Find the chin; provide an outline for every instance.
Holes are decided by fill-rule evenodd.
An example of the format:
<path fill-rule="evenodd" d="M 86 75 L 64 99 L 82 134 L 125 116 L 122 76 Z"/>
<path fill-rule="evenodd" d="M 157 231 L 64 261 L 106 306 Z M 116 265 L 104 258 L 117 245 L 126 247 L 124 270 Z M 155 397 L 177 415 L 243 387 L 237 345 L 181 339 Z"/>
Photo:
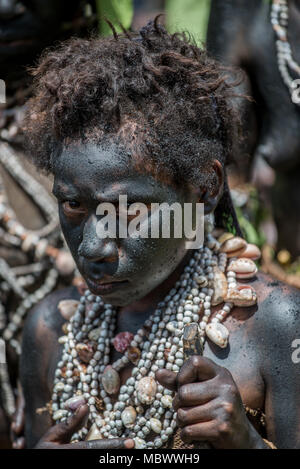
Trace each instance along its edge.
<path fill-rule="evenodd" d="M 128 285 L 116 286 L 113 288 L 106 291 L 98 284 L 92 281 L 88 278 L 84 278 L 88 288 L 91 292 L 93 294 L 99 297 L 101 297 L 104 303 L 110 304 L 117 307 L 120 306 L 125 306 L 133 302 L 141 297 L 135 294 L 137 292 L 132 292 L 132 290 L 128 289 Z"/>
<path fill-rule="evenodd" d="M 147 293 L 140 292 L 142 293 L 138 294 L 137 292 L 124 292 L 117 294 L 117 291 L 113 294 L 102 295 L 104 294 L 98 295 L 96 296 L 101 296 L 101 297 L 104 302 L 104 303 L 109 304 L 115 307 L 124 307 L 129 305 L 143 298 Z"/>

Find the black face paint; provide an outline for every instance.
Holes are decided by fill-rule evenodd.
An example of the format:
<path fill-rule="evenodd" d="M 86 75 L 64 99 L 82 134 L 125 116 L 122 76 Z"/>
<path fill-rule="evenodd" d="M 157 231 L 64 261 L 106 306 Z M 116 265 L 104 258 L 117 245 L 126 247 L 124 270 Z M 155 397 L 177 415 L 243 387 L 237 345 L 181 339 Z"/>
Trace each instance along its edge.
<path fill-rule="evenodd" d="M 145 204 L 166 202 L 171 205 L 175 202 L 181 203 L 195 201 L 194 196 L 184 188 L 175 188 L 170 184 L 159 182 L 151 174 L 138 172 L 130 161 L 128 154 L 112 146 L 104 149 L 91 144 L 82 144 L 66 148 L 54 164 L 54 193 L 58 199 L 61 225 L 66 240 L 80 272 L 93 293 L 100 295 L 109 303 L 122 306 L 142 298 L 163 282 L 175 269 L 186 254 L 185 238 L 173 238 L 143 239 L 139 238 L 113 239 L 99 239 L 96 230 L 97 221 L 96 210 L 99 203 L 104 201 L 117 204 L 119 195 L 127 195 L 129 203 L 141 202 Z"/>

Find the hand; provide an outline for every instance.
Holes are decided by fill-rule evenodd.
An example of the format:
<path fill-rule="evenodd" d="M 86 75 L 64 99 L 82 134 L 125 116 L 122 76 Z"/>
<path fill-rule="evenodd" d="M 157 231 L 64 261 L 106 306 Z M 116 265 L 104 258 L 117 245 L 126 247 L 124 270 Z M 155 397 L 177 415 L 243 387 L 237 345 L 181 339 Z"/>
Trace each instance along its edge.
<path fill-rule="evenodd" d="M 134 447 L 134 441 L 131 439 L 125 438 L 103 439 L 79 442 L 75 443 L 70 443 L 72 435 L 80 429 L 84 424 L 88 415 L 88 405 L 81 405 L 70 418 L 66 422 L 57 424 L 49 429 L 47 433 L 40 440 L 35 447 L 35 449 L 130 449 Z"/>
<path fill-rule="evenodd" d="M 177 422 L 181 430 L 181 437 L 184 442 L 189 443 L 196 441 L 209 441 L 214 448 L 231 449 L 243 449 L 265 447 L 264 442 L 247 418 L 238 389 L 229 371 L 225 368 L 219 366 L 209 359 L 199 356 L 192 356 L 182 367 L 178 374 L 167 370 L 158 370 L 155 378 L 164 386 L 177 392 L 173 401 L 173 406 L 177 413 Z"/>

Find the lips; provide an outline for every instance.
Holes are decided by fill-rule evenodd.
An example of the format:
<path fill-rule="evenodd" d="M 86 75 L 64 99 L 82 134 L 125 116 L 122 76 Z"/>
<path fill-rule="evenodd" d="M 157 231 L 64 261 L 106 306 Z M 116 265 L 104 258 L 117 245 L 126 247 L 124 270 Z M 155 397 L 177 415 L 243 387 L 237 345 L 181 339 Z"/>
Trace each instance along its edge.
<path fill-rule="evenodd" d="M 89 288 L 94 294 L 99 295 L 106 295 L 117 290 L 121 288 L 125 285 L 129 283 L 128 280 L 117 281 L 115 280 L 104 280 L 103 278 L 100 280 L 95 279 L 87 276 L 86 281 Z"/>

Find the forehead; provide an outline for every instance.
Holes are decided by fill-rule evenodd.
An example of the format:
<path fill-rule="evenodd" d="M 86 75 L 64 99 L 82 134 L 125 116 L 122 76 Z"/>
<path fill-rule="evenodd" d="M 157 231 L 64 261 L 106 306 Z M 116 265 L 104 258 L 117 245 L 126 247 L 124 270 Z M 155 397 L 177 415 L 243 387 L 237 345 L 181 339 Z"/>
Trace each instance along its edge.
<path fill-rule="evenodd" d="M 84 144 L 82 143 L 66 147 L 55 162 L 53 170 L 54 174 L 54 190 L 65 190 L 74 189 L 87 197 L 90 196 L 95 199 L 101 199 L 104 195 L 123 194 L 130 194 L 149 199 L 154 197 L 162 200 L 172 198 L 182 192 L 181 189 L 176 188 L 170 183 L 159 181 L 149 172 L 145 170 L 137 169 L 131 156 L 127 151 L 114 144 L 105 146 L 101 146 L 89 143 Z"/>

